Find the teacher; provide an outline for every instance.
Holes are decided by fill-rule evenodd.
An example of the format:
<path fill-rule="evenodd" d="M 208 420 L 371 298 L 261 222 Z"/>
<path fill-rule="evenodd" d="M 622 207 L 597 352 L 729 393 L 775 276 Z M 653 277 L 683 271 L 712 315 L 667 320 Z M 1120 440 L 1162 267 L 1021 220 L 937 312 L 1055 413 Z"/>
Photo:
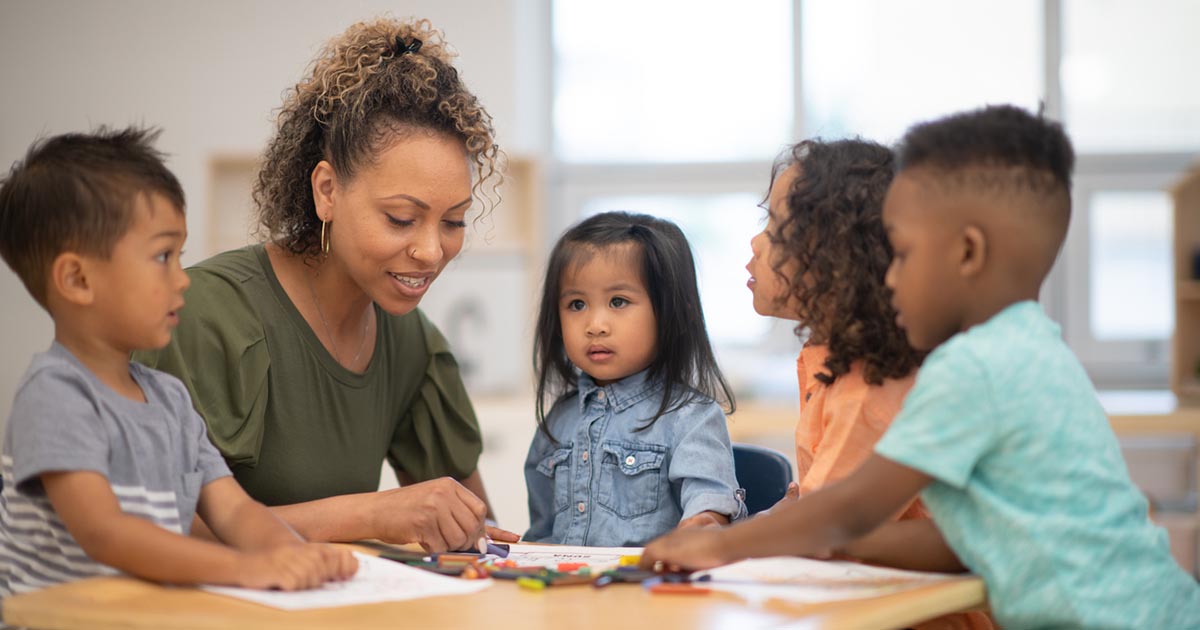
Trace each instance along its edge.
<path fill-rule="evenodd" d="M 187 270 L 192 282 L 173 342 L 162 351 L 137 354 L 136 359 L 181 378 L 240 484 L 310 541 L 345 541 L 364 539 L 419 543 L 431 552 L 474 545 L 490 512 L 477 466 L 481 448 L 481 432 L 447 341 L 416 306 L 462 245 L 469 212 L 476 205 L 486 212 L 500 176 L 490 115 L 460 80 L 441 35 L 426 21 L 379 20 L 356 24 L 325 46 L 307 77 L 288 92 L 254 189 L 259 233 L 266 242 L 217 255 Z M 384 458 L 395 471 L 402 488 L 377 493 Z M 515 540 L 515 535 L 493 529 L 498 539 Z"/>

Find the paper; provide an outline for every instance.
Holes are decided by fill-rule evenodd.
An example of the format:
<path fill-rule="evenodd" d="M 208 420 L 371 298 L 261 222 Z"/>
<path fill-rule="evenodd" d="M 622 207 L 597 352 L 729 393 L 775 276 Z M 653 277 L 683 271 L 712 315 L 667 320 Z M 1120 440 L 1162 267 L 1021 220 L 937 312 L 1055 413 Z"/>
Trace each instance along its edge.
<path fill-rule="evenodd" d="M 776 598 L 799 603 L 812 603 L 874 597 L 920 587 L 946 580 L 963 577 L 949 574 L 918 572 L 870 566 L 856 563 L 822 561 L 796 557 L 775 557 L 747 560 L 703 572 L 711 577 L 710 588 L 735 593 L 754 603 Z"/>
<path fill-rule="evenodd" d="M 344 582 L 330 582 L 317 589 L 287 592 L 204 585 L 204 590 L 286 610 L 296 610 L 343 606 L 451 595 L 474 593 L 489 587 L 493 580 L 465 580 L 441 575 L 395 562 L 355 552 L 359 565 L 357 573 L 351 580 Z"/>
<path fill-rule="evenodd" d="M 526 544 L 511 544 L 507 558 L 514 561 L 521 566 L 541 566 L 553 568 L 560 563 L 585 563 L 595 571 L 600 571 L 616 567 L 621 556 L 641 556 L 643 547 L 593 547 L 558 545 Z"/>

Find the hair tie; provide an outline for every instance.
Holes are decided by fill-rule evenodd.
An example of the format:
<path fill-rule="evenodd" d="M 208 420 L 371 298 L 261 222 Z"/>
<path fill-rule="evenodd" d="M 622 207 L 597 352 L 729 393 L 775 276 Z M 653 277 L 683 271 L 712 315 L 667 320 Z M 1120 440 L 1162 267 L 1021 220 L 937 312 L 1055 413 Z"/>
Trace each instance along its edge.
<path fill-rule="evenodd" d="M 422 45 L 421 39 L 413 38 L 410 43 L 405 44 L 401 36 L 396 36 L 394 51 L 396 58 L 407 53 L 417 53 L 420 49 Z"/>

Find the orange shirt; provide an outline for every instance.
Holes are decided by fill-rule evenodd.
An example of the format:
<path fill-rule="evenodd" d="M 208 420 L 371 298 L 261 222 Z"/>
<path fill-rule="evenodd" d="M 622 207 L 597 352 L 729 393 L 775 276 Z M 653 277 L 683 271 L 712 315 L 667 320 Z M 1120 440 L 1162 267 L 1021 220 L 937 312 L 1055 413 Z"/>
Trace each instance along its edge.
<path fill-rule="evenodd" d="M 800 491 L 803 495 L 849 475 L 870 456 L 877 441 L 881 438 L 900 409 L 904 399 L 915 380 L 916 371 L 901 379 L 887 379 L 880 385 L 868 385 L 862 376 L 862 361 L 853 363 L 849 372 L 840 376 L 830 385 L 821 382 L 815 375 L 828 372 L 824 365 L 829 353 L 827 346 L 806 344 L 797 361 L 801 403 L 800 417 L 795 434 Z M 945 616 L 916 625 L 917 630 L 989 630 L 995 626 L 986 613 L 976 611 Z M 915 498 L 895 519 L 931 518 L 919 498 Z"/>
<path fill-rule="evenodd" d="M 807 344 L 801 351 L 797 364 L 800 392 L 800 417 L 795 434 L 800 490 L 803 495 L 848 476 L 870 456 L 876 443 L 882 436 L 898 412 L 915 379 L 916 371 L 903 379 L 887 379 L 879 386 L 870 385 L 862 378 L 862 361 L 853 363 L 849 372 L 840 376 L 829 386 L 816 379 L 816 374 L 828 372 L 824 365 L 829 353 L 827 346 Z M 918 498 L 900 513 L 899 518 L 929 518 L 929 514 Z"/>

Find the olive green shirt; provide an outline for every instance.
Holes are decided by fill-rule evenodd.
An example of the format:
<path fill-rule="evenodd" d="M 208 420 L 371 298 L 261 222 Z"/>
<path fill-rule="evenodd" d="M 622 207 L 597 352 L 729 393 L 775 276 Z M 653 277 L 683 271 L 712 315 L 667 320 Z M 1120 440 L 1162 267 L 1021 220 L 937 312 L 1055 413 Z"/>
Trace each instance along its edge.
<path fill-rule="evenodd" d="M 262 244 L 217 255 L 187 270 L 191 283 L 172 343 L 160 351 L 135 353 L 136 360 L 179 377 L 186 385 L 198 412 L 207 420 L 210 438 L 225 457 L 236 479 L 251 496 L 268 505 L 284 505 L 344 494 L 377 490 L 383 459 L 418 481 L 444 476 L 462 478 L 474 473 L 482 447 L 479 426 L 446 339 L 418 309 L 396 317 L 375 306 L 377 329 L 374 355 L 362 375 L 345 369 L 330 355 L 281 287 Z"/>

